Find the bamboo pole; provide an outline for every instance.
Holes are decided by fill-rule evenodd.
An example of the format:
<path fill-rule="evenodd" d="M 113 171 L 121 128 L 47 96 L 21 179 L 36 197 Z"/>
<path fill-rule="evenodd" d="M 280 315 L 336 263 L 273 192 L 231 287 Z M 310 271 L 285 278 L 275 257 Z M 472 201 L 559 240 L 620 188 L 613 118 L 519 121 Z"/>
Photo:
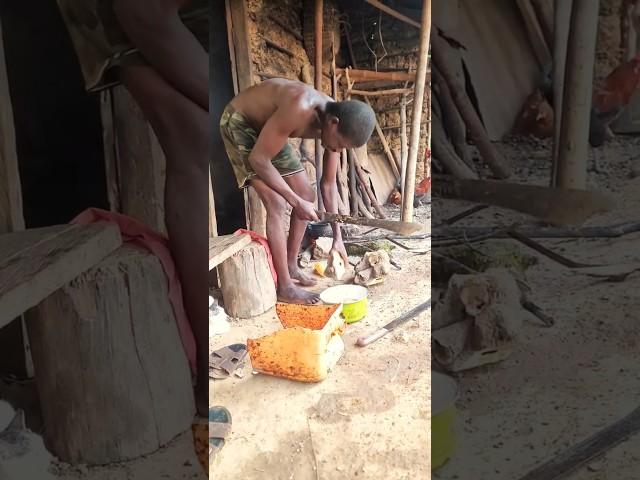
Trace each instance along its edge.
<path fill-rule="evenodd" d="M 315 0 L 314 25 L 315 29 L 314 36 L 314 88 L 321 93 L 322 90 L 322 52 L 323 30 L 323 0 Z M 317 202 L 318 209 L 323 211 L 323 205 L 320 187 L 322 172 L 322 148 L 320 139 L 315 139 L 315 159 Z"/>
<path fill-rule="evenodd" d="M 565 88 L 562 111 L 562 119 L 558 150 L 557 171 L 557 187 L 580 189 L 586 189 L 589 128 L 597 31 L 598 24 L 599 0 L 575 1 L 572 12 L 569 37 L 567 45 L 567 52 L 565 84 L 572 88 Z"/>
<path fill-rule="evenodd" d="M 567 49 L 570 27 L 573 0 L 567 0 L 554 2 L 554 36 L 553 69 L 554 132 L 553 147 L 553 157 L 550 186 L 557 186 L 558 155 L 560 140 L 560 134 L 562 122 L 562 106 L 564 91 L 565 76 L 567 53 Z"/>
<path fill-rule="evenodd" d="M 429 53 L 429 43 L 431 27 L 431 0 L 423 0 L 422 15 L 422 25 L 420 39 L 420 53 L 418 59 L 418 65 L 416 73 L 416 77 L 412 116 L 411 140 L 409 146 L 409 154 L 407 162 L 406 175 L 402 198 L 402 209 L 401 220 L 409 222 L 413 220 L 413 209 L 415 188 L 416 170 L 420 140 L 420 130 L 424 98 L 425 87 Z"/>
<path fill-rule="evenodd" d="M 465 91 L 464 85 L 459 82 L 450 65 L 447 56 L 446 50 L 449 48 L 445 40 L 436 34 L 432 40 L 433 45 L 432 52 L 434 62 L 448 85 L 457 108 L 461 115 L 482 157 L 490 167 L 495 176 L 501 179 L 508 178 L 511 173 L 510 167 L 492 144 L 474 107 Z"/>

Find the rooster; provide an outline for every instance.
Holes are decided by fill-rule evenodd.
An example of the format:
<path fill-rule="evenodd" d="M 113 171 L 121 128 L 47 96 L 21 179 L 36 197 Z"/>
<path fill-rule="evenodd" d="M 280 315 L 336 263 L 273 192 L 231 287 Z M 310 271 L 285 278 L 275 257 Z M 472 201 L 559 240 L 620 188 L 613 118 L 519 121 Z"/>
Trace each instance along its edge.
<path fill-rule="evenodd" d="M 427 177 L 415 185 L 414 207 L 416 207 L 423 203 L 428 203 L 428 194 L 430 189 L 431 183 L 431 178 Z M 400 180 L 398 180 L 394 189 L 389 196 L 387 202 L 393 204 L 400 205 L 402 201 L 400 191 L 401 187 Z"/>

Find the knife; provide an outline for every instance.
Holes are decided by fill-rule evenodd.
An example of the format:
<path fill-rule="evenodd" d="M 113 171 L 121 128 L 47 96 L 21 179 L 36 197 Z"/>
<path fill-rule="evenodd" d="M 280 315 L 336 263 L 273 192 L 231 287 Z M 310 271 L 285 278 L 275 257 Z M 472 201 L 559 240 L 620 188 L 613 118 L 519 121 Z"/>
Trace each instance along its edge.
<path fill-rule="evenodd" d="M 379 219 L 372 219 L 361 217 L 355 217 L 324 212 L 317 212 L 319 217 L 323 220 L 333 222 L 374 227 L 392 231 L 404 235 L 410 235 L 421 231 L 425 229 L 424 225 L 418 223 Z"/>

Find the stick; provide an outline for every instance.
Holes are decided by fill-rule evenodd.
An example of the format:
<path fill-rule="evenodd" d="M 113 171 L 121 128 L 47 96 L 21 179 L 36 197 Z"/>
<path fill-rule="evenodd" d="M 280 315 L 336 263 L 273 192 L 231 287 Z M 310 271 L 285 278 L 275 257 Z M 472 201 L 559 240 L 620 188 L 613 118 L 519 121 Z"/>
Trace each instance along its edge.
<path fill-rule="evenodd" d="M 357 200 L 357 195 L 356 184 L 357 186 L 355 163 L 353 156 L 349 156 L 347 152 L 348 161 L 349 181 L 350 204 L 351 216 L 358 216 L 359 206 Z"/>
<path fill-rule="evenodd" d="M 460 159 L 448 141 L 443 127 L 439 118 L 436 115 L 433 119 L 433 130 L 434 134 L 432 139 L 433 149 L 434 153 L 449 172 L 456 177 L 470 179 L 477 179 L 478 175 L 475 171 L 470 169 L 468 165 Z"/>
<path fill-rule="evenodd" d="M 371 219 L 375 219 L 374 215 L 368 210 L 361 196 L 358 194 L 356 198 L 359 210 L 366 218 Z"/>
<path fill-rule="evenodd" d="M 298 32 L 284 23 L 279 19 L 269 13 L 268 18 L 271 20 L 283 29 L 295 37 L 297 40 L 302 41 L 304 40 L 303 36 Z"/>
<path fill-rule="evenodd" d="M 388 334 L 400 325 L 413 318 L 430 308 L 431 304 L 431 298 L 425 302 L 415 307 L 411 310 L 390 322 L 370 335 L 361 337 L 358 339 L 356 344 L 361 347 L 367 346 Z"/>
<path fill-rule="evenodd" d="M 416 183 L 416 172 L 420 141 L 421 119 L 422 119 L 424 98 L 428 60 L 429 46 L 431 27 L 431 0 L 423 0 L 422 19 L 422 25 L 420 39 L 420 50 L 416 75 L 416 81 L 414 87 L 414 104 L 412 112 L 412 119 L 411 138 L 409 144 L 409 153 L 407 163 L 405 179 L 405 183 L 403 187 L 401 220 L 406 221 L 412 221 L 413 217 L 415 187 Z"/>
<path fill-rule="evenodd" d="M 490 140 L 477 113 L 465 91 L 464 87 L 458 80 L 449 64 L 446 51 L 449 47 L 444 39 L 437 34 L 432 37 L 433 46 L 432 51 L 434 61 L 450 89 L 454 101 L 480 153 L 491 169 L 495 176 L 502 179 L 507 178 L 511 175 L 511 169 L 504 159 L 498 152 Z"/>
<path fill-rule="evenodd" d="M 631 233 L 640 232 L 640 222 L 630 222 L 616 225 L 597 227 L 565 228 L 545 227 L 519 227 L 518 231 L 522 234 L 530 238 L 557 238 L 561 239 L 576 238 L 618 238 Z M 494 238 L 509 238 L 508 234 L 504 232 L 496 232 L 495 228 L 477 227 L 442 227 L 438 226 L 434 231 L 435 236 L 439 238 L 458 237 L 466 234 L 470 237 L 485 235 L 491 232 L 495 233 Z"/>
<path fill-rule="evenodd" d="M 260 34 L 259 35 L 265 42 L 267 46 L 286 54 L 293 58 L 296 56 L 293 52 L 271 40 Z"/>
<path fill-rule="evenodd" d="M 405 94 L 401 96 L 400 107 L 400 115 L 401 125 L 400 123 L 401 130 L 400 134 L 401 144 L 401 189 L 404 190 L 404 186 L 406 182 L 406 171 L 408 156 L 407 127 L 407 95 Z"/>
<path fill-rule="evenodd" d="M 415 81 L 415 73 L 400 71 L 379 71 L 379 72 L 368 70 L 362 70 L 351 68 L 345 69 L 337 69 L 337 73 L 343 73 L 348 69 L 352 79 L 356 81 L 400 81 Z"/>

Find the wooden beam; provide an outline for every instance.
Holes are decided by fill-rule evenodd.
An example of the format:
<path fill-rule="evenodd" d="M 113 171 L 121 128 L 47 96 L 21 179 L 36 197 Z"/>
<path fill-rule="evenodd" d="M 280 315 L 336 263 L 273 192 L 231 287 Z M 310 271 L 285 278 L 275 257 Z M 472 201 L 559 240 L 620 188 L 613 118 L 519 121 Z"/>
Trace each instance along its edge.
<path fill-rule="evenodd" d="M 552 60 L 551 53 L 546 41 L 544 33 L 532 4 L 530 0 L 515 0 L 519 9 L 527 31 L 528 37 L 533 48 L 535 54 L 541 67 L 545 67 Z"/>
<path fill-rule="evenodd" d="M 93 266 L 119 247 L 122 243 L 119 229 L 114 225 L 100 223 L 91 225 L 66 225 L 0 235 L 0 328 L 36 305 L 62 286 Z"/>
<path fill-rule="evenodd" d="M 423 0 L 422 19 L 422 25 L 420 35 L 420 50 L 416 75 L 414 98 L 414 104 L 412 114 L 412 120 L 411 137 L 409 147 L 409 155 L 407 161 L 405 183 L 402 195 L 402 206 L 401 221 L 410 222 L 413 220 L 413 209 L 416 178 L 416 171 L 420 138 L 420 126 L 422 117 L 425 88 L 429 54 L 429 44 L 431 28 L 431 0 Z"/>
<path fill-rule="evenodd" d="M 398 88 L 400 89 L 378 90 L 361 90 L 351 89 L 347 92 L 350 94 L 364 96 L 376 96 L 397 95 L 401 95 L 411 93 L 413 92 L 413 89 L 406 88 Z"/>
<path fill-rule="evenodd" d="M 385 13 L 414 27 L 420 29 L 421 27 L 420 23 L 402 14 L 382 3 L 376 0 L 366 0 L 366 2 L 384 12 Z"/>
<path fill-rule="evenodd" d="M 237 94 L 253 85 L 253 69 L 252 65 L 247 21 L 248 13 L 246 7 L 246 0 L 226 0 L 227 16 L 227 23 L 232 64 L 235 65 L 236 81 L 235 90 Z M 248 228 L 262 235 L 266 235 L 266 211 L 257 193 L 253 187 L 244 188 L 245 202 L 245 213 Z"/>
<path fill-rule="evenodd" d="M 322 90 L 322 67 L 323 17 L 323 0 L 315 0 L 314 23 L 314 88 L 321 93 Z M 323 210 L 323 205 L 320 186 L 322 175 L 322 148 L 320 139 L 315 139 L 315 159 L 316 185 L 317 205 L 319 210 Z"/>
<path fill-rule="evenodd" d="M 574 2 L 567 48 L 567 57 L 565 85 L 571 85 L 564 92 L 561 129 L 559 143 L 557 169 L 557 186 L 564 188 L 586 189 L 588 152 L 588 142 L 596 42 L 598 24 L 599 0 L 590 1 Z"/>
<path fill-rule="evenodd" d="M 350 78 L 355 81 L 415 81 L 415 72 L 394 71 L 379 72 L 368 70 L 363 70 L 352 68 L 348 68 Z M 336 73 L 344 75 L 346 69 L 336 69 Z"/>
<path fill-rule="evenodd" d="M 562 106 L 563 102 L 568 41 L 570 28 L 573 0 L 566 0 L 561 2 L 554 2 L 554 33 L 553 76 L 554 129 L 553 150 L 553 158 L 550 183 L 551 186 L 557 186 L 558 155 L 560 142 L 560 134 L 562 122 Z"/>

